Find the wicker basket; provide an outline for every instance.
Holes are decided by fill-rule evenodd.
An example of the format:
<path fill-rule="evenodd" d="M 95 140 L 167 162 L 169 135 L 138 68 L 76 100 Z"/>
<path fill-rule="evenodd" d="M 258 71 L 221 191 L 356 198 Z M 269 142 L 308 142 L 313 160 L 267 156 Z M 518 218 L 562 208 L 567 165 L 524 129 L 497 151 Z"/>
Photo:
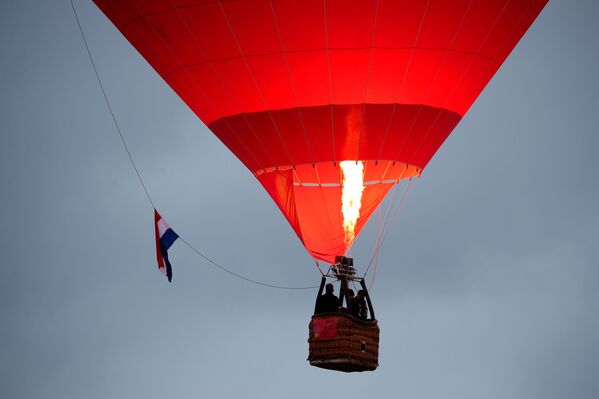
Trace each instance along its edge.
<path fill-rule="evenodd" d="M 378 366 L 379 328 L 376 320 L 359 320 L 346 313 L 325 313 L 313 316 L 309 326 L 309 361 L 312 366 L 328 369 L 347 372 L 368 371 L 375 370 Z"/>

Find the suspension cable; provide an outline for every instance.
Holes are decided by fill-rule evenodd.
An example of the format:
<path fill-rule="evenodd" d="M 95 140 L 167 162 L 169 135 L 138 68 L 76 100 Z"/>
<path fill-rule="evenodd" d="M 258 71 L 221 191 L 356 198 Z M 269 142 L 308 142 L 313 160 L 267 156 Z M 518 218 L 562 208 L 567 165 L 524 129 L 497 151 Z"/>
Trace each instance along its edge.
<path fill-rule="evenodd" d="M 364 275 L 365 278 L 375 261 L 378 262 L 378 253 L 393 224 L 397 218 L 399 211 L 406 199 L 413 185 L 413 179 L 411 178 L 408 183 L 407 188 L 406 186 L 395 206 L 396 195 L 393 196 L 392 202 L 385 218 L 380 236 L 377 238 L 370 261 Z M 400 191 L 399 183 L 394 194 Z"/>
<path fill-rule="evenodd" d="M 323 272 L 317 259 L 314 259 L 316 265 L 318 269 L 322 276 L 325 276 L 325 273 Z"/>
<path fill-rule="evenodd" d="M 122 144 L 128 156 L 130 162 L 152 208 L 157 209 L 143 180 L 125 140 L 103 85 L 88 44 L 78 14 L 74 5 L 74 1 L 70 0 L 74 15 L 82 38 L 100 88 Z M 245 281 L 261 286 L 270 288 L 286 290 L 301 290 L 318 288 L 320 286 L 304 286 L 300 287 L 282 286 L 263 282 L 255 280 L 239 274 L 218 263 L 197 249 L 180 235 L 179 239 L 185 244 L 194 252 L 212 265 L 227 273 Z M 322 272 L 317 262 L 318 269 Z"/>

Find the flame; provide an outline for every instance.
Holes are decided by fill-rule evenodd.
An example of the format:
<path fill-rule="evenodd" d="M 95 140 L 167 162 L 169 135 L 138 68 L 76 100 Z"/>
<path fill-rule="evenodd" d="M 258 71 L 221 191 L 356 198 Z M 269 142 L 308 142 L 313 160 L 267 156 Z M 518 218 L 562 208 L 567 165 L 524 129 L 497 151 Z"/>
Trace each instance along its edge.
<path fill-rule="evenodd" d="M 364 188 L 363 179 L 363 174 L 364 166 L 362 161 L 343 161 L 339 163 L 343 173 L 343 178 L 342 201 L 343 226 L 345 234 L 345 242 L 348 247 L 352 243 L 355 237 L 355 229 L 357 221 L 360 215 L 361 201 Z"/>

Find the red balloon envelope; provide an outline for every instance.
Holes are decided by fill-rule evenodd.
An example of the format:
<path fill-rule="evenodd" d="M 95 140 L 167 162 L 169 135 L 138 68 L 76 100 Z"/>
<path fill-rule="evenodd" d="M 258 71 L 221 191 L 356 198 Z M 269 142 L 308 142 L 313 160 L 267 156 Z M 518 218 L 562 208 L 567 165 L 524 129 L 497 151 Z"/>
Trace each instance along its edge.
<path fill-rule="evenodd" d="M 336 255 L 343 255 L 391 187 L 400 180 L 419 175 L 546 4 L 544 0 L 133 0 L 93 0 L 103 12 L 208 127 L 247 166 L 272 197 L 312 256 L 332 263 Z"/>

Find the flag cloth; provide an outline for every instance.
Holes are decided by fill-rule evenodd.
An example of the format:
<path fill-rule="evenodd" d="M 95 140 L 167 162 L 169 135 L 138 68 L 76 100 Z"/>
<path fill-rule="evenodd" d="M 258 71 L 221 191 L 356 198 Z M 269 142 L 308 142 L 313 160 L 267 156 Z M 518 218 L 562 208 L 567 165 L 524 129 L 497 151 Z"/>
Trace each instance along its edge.
<path fill-rule="evenodd" d="M 167 276 L 169 282 L 171 282 L 172 276 L 172 269 L 168 257 L 168 250 L 179 236 L 174 232 L 169 224 L 163 219 L 159 213 L 155 209 L 155 229 L 156 243 L 157 259 L 159 271 Z"/>

